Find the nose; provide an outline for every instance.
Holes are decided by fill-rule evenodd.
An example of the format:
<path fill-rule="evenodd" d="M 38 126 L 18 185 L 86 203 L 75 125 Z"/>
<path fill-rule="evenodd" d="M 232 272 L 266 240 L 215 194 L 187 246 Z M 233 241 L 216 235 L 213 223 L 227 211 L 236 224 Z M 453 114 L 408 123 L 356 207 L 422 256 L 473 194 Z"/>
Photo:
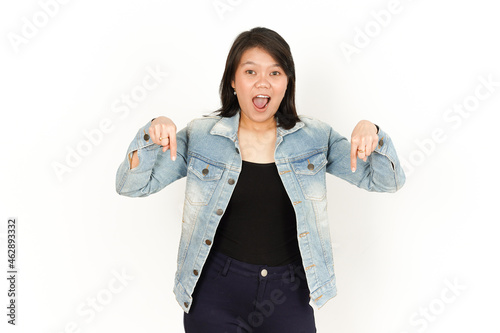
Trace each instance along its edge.
<path fill-rule="evenodd" d="M 255 84 L 256 87 L 259 88 L 269 88 L 270 86 L 270 84 L 265 75 L 260 75 L 257 80 Z"/>

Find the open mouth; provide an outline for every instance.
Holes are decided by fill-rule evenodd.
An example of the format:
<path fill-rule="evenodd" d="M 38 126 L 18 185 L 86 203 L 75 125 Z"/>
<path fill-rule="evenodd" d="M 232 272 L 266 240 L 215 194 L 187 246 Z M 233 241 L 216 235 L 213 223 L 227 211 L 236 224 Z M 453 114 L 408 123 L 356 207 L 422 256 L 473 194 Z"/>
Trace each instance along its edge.
<path fill-rule="evenodd" d="M 254 106 L 258 109 L 265 109 L 269 103 L 271 98 L 269 97 L 271 96 L 263 95 L 257 95 L 252 99 Z"/>

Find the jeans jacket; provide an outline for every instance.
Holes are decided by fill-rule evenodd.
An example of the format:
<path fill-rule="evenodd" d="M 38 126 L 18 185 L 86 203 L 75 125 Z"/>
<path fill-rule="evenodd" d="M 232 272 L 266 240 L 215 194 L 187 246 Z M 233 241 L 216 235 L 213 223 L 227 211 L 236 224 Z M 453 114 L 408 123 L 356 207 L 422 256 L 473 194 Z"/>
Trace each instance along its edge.
<path fill-rule="evenodd" d="M 177 161 L 170 160 L 170 151 L 162 152 L 161 146 L 153 143 L 148 134 L 149 122 L 140 129 L 128 148 L 127 154 L 116 173 L 116 191 L 121 195 L 132 197 L 143 197 L 157 192 L 178 179 L 186 177 L 186 183 L 181 235 L 178 251 L 177 269 L 173 291 L 180 306 L 188 313 L 193 301 L 192 295 L 212 245 L 218 224 L 229 202 L 242 167 L 242 160 L 239 150 L 238 132 L 240 113 L 232 117 L 212 116 L 194 119 L 177 133 Z M 325 123 L 309 116 L 300 116 L 301 121 L 289 130 L 278 127 L 274 155 L 276 166 L 295 211 L 298 242 L 311 299 L 318 309 L 337 294 L 327 208 L 326 172 L 332 174 L 368 191 L 393 192 L 400 190 L 406 179 L 390 137 L 380 127 L 378 146 L 365 162 L 358 158 L 356 172 L 352 172 L 350 166 L 350 142 Z M 139 165 L 130 170 L 132 152 L 138 150 Z"/>

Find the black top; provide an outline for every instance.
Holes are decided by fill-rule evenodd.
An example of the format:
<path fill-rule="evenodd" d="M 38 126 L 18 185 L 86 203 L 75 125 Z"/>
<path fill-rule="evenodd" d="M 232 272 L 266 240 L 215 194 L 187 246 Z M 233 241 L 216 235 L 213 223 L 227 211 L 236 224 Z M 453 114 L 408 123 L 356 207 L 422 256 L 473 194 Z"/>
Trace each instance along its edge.
<path fill-rule="evenodd" d="M 224 214 L 217 229 L 213 245 L 213 250 L 220 252 L 235 259 L 252 264 L 261 264 L 271 266 L 279 266 L 291 263 L 301 258 L 297 238 L 296 219 L 295 212 L 290 199 L 284 187 L 274 162 L 270 163 L 256 163 L 243 160 L 242 169 L 235 188 Z"/>

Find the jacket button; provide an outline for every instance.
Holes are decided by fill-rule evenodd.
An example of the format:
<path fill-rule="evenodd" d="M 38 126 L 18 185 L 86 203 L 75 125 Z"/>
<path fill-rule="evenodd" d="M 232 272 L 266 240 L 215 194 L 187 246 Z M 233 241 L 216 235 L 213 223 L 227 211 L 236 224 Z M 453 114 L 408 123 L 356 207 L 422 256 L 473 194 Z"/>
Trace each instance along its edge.
<path fill-rule="evenodd" d="M 143 138 L 144 138 L 145 141 L 148 141 L 150 138 L 149 134 L 145 134 Z"/>
<path fill-rule="evenodd" d="M 309 170 L 313 170 L 314 168 L 314 164 L 310 163 L 309 165 L 308 163 L 308 168 Z"/>
<path fill-rule="evenodd" d="M 228 180 L 228 182 L 231 186 L 232 185 L 235 183 L 235 180 L 231 178 Z"/>
<path fill-rule="evenodd" d="M 193 274 L 196 276 L 198 276 L 198 272 L 199 274 L 198 270 L 193 270 Z"/>
<path fill-rule="evenodd" d="M 384 138 L 380 139 L 378 144 L 379 144 L 380 147 L 383 146 L 383 142 L 384 144 L 383 139 Z"/>
<path fill-rule="evenodd" d="M 207 239 L 206 242 L 205 240 L 206 245 L 210 245 L 213 243 L 211 241 Z"/>
<path fill-rule="evenodd" d="M 216 214 L 218 215 L 222 215 L 223 214 L 223 210 L 221 209 L 217 209 Z"/>
<path fill-rule="evenodd" d="M 189 303 L 185 302 L 184 302 L 184 305 L 187 309 L 189 305 Z"/>
<path fill-rule="evenodd" d="M 207 175 L 209 172 L 210 171 L 206 168 L 202 170 L 202 174 L 205 175 Z"/>

